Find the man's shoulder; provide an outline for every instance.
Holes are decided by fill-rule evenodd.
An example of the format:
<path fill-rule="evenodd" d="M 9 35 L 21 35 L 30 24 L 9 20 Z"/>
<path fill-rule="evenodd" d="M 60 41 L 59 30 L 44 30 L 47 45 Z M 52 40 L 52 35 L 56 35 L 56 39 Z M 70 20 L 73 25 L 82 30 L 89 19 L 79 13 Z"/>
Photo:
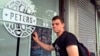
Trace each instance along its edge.
<path fill-rule="evenodd" d="M 73 33 L 66 31 L 64 31 L 64 34 L 69 35 L 75 35 Z"/>
<path fill-rule="evenodd" d="M 73 37 L 76 38 L 76 37 L 73 33 L 66 31 L 64 33 L 64 37 L 66 37 L 70 38 L 68 37 L 73 38 Z"/>

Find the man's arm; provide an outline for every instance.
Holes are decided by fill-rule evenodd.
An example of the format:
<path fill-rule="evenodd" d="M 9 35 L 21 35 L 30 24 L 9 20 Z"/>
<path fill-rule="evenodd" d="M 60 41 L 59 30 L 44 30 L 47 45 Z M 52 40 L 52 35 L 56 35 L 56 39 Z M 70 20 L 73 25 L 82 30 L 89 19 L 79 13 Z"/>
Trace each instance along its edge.
<path fill-rule="evenodd" d="M 46 44 L 39 40 L 39 38 L 37 32 L 32 33 L 34 34 L 33 39 L 37 44 L 38 44 L 44 49 L 48 51 L 50 51 L 54 50 L 54 47 L 51 45 Z"/>
<path fill-rule="evenodd" d="M 68 54 L 68 56 L 79 56 L 79 53 L 77 45 L 68 45 L 70 46 L 66 47 L 66 51 Z"/>

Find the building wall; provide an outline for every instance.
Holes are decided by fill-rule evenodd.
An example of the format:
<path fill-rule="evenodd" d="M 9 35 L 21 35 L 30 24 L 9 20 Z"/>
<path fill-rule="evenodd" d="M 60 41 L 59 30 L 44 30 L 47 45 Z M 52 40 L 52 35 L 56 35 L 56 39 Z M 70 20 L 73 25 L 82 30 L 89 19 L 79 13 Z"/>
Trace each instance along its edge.
<path fill-rule="evenodd" d="M 97 14 L 97 22 L 96 20 L 97 24 L 97 48 L 98 54 L 97 52 L 98 56 L 100 56 L 100 43 L 99 45 L 100 41 L 100 16 L 98 15 L 100 15 L 98 11 Z"/>

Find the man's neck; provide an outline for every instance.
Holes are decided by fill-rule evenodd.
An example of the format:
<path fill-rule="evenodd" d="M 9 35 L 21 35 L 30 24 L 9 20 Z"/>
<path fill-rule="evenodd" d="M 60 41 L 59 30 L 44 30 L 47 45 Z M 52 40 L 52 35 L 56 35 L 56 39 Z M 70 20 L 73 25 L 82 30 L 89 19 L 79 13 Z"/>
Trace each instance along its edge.
<path fill-rule="evenodd" d="M 61 31 L 57 33 L 57 37 L 61 36 L 63 34 L 64 30 Z"/>

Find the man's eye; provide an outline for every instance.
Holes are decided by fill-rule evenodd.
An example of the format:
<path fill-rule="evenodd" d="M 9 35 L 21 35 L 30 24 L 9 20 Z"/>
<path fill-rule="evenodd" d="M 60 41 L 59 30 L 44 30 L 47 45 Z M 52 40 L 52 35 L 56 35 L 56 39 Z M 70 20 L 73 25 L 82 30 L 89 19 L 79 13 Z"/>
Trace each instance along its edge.
<path fill-rule="evenodd" d="M 59 25 L 59 23 L 54 24 L 57 25 Z"/>
<path fill-rule="evenodd" d="M 52 26 L 54 25 L 53 23 Z"/>

